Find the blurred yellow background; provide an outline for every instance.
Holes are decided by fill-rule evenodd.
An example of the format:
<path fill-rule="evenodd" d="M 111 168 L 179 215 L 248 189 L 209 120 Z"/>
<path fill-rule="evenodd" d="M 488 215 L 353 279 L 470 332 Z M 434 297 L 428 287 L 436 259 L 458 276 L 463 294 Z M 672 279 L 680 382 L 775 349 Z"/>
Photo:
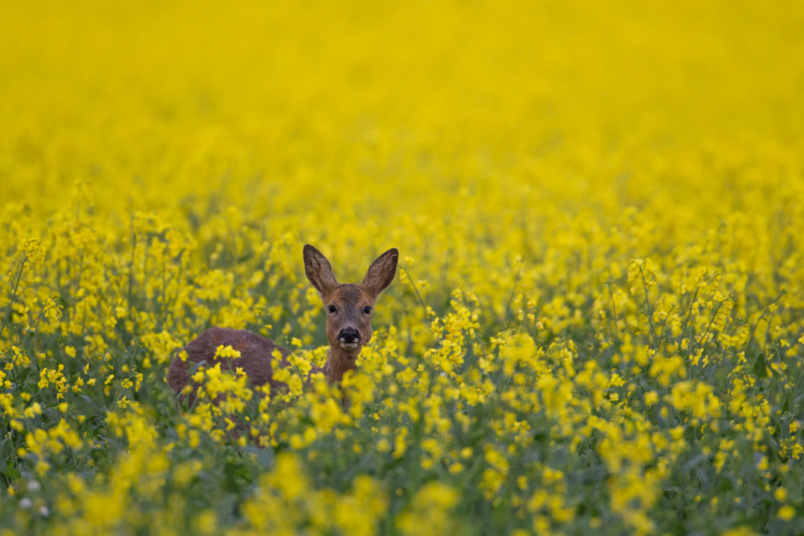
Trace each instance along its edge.
<path fill-rule="evenodd" d="M 804 315 L 804 9 L 798 1 L 536 1 L 276 2 L 4 0 L 0 6 L 0 275 L 0 460 L 0 524 L 24 533 L 223 533 L 287 534 L 312 527 L 324 533 L 468 534 L 690 533 L 742 535 L 804 531 L 801 412 Z M 343 411 L 339 395 L 293 383 L 294 404 L 269 412 L 245 384 L 207 370 L 207 388 L 247 407 L 233 418 L 252 427 L 236 441 L 225 435 L 233 421 L 209 404 L 180 409 L 164 383 L 165 368 L 180 347 L 211 325 L 251 329 L 294 348 L 299 363 L 322 362 L 326 350 L 320 299 L 303 276 L 302 247 L 309 242 L 330 258 L 340 281 L 359 281 L 372 259 L 392 246 L 400 249 L 399 277 L 376 305 L 375 337 L 346 386 L 353 406 Z"/>

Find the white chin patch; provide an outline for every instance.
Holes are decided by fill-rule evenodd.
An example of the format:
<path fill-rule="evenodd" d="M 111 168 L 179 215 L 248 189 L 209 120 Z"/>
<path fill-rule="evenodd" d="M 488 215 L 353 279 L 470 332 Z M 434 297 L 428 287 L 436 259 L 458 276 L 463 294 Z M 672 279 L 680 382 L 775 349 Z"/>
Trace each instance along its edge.
<path fill-rule="evenodd" d="M 352 350 L 356 349 L 358 347 L 358 343 L 354 342 L 350 343 L 340 342 L 340 345 L 343 349 Z"/>

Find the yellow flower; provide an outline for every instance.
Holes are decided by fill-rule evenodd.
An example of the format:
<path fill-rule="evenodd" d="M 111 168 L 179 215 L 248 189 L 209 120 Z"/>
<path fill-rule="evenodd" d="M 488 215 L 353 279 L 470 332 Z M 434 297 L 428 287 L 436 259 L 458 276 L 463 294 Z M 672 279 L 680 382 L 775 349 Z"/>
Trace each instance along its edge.
<path fill-rule="evenodd" d="M 790 521 L 795 515 L 795 510 L 791 505 L 786 505 L 779 509 L 777 516 L 784 521 Z"/>
<path fill-rule="evenodd" d="M 216 349 L 214 356 L 216 358 L 231 358 L 233 359 L 241 357 L 240 351 L 234 349 L 228 345 L 219 345 Z"/>

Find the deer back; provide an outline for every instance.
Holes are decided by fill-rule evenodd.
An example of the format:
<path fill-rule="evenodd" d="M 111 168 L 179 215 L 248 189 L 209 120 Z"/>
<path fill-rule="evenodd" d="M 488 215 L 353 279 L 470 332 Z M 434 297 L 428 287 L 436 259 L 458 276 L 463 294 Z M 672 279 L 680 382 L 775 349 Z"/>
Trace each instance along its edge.
<path fill-rule="evenodd" d="M 186 361 L 177 355 L 169 367 L 167 379 L 168 385 L 180 394 L 191 380 L 190 371 L 199 363 L 204 362 L 207 369 L 220 365 L 221 370 L 234 372 L 238 367 L 244 370 L 254 388 L 269 383 L 272 390 L 284 387 L 284 383 L 273 381 L 273 351 L 278 350 L 282 353 L 281 366 L 287 366 L 288 350 L 276 344 L 272 340 L 248 331 L 216 327 L 209 329 L 196 338 L 185 347 Z M 241 353 L 239 358 L 215 358 L 217 348 L 222 345 L 229 346 Z"/>

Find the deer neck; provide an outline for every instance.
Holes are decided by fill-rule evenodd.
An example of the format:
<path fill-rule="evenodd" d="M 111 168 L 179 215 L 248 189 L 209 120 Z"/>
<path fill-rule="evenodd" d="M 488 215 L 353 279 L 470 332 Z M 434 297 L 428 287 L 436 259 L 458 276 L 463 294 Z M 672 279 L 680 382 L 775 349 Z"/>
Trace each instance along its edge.
<path fill-rule="evenodd" d="M 354 350 L 345 350 L 339 347 L 331 346 L 327 355 L 327 360 L 324 366 L 325 376 L 329 385 L 341 381 L 345 373 L 350 370 L 355 370 L 356 366 L 356 360 L 359 353 L 359 348 Z"/>

